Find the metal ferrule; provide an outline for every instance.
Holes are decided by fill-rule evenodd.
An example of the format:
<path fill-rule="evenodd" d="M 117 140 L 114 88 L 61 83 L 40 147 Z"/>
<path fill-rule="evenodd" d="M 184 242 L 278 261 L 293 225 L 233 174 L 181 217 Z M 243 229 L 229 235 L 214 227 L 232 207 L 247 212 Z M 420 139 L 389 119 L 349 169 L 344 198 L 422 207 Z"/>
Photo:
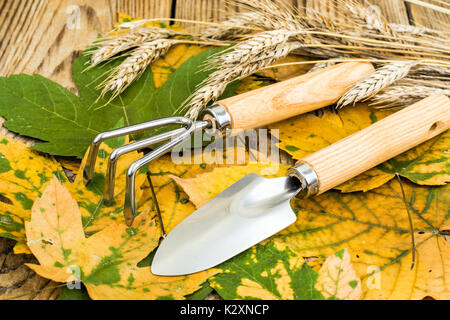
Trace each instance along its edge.
<path fill-rule="evenodd" d="M 232 122 L 231 117 L 226 108 L 218 104 L 216 104 L 204 110 L 201 115 L 201 119 L 204 121 L 208 121 L 212 124 L 210 130 L 218 130 L 225 134 L 231 127 Z"/>
<path fill-rule="evenodd" d="M 301 163 L 297 165 L 290 168 L 287 175 L 295 177 L 300 180 L 302 186 L 302 190 L 299 194 L 300 197 L 306 198 L 314 195 L 319 192 L 319 181 L 318 177 L 316 173 L 311 166 L 306 163 Z"/>

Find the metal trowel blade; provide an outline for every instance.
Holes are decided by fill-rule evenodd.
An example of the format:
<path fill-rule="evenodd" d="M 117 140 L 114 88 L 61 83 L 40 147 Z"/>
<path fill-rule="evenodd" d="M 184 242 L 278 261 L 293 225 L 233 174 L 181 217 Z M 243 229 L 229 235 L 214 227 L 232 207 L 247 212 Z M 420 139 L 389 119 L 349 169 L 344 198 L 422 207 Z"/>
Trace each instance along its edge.
<path fill-rule="evenodd" d="M 216 196 L 185 219 L 170 232 L 160 245 L 154 257 L 151 267 L 152 273 L 157 275 L 172 276 L 189 274 L 205 270 L 218 265 L 287 227 L 296 220 L 296 216 L 290 206 L 290 201 L 301 189 L 300 183 L 296 178 L 286 177 L 268 179 L 255 174 L 249 174 Z"/>

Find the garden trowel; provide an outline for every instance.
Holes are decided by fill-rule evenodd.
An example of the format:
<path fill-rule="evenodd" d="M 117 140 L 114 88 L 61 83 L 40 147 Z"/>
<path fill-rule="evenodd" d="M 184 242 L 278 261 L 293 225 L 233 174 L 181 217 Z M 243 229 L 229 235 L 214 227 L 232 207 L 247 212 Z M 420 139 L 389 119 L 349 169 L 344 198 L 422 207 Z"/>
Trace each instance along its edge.
<path fill-rule="evenodd" d="M 151 268 L 153 274 L 171 276 L 195 273 L 216 266 L 287 227 L 296 221 L 296 216 L 290 206 L 290 201 L 294 196 L 305 197 L 319 195 L 334 187 L 447 130 L 450 125 L 450 99 L 442 94 L 427 98 L 397 112 L 346 138 L 302 159 L 294 166 L 289 169 L 286 177 L 267 179 L 255 174 L 247 175 L 219 194 L 197 210 L 175 227 L 162 242 L 154 257 Z"/>

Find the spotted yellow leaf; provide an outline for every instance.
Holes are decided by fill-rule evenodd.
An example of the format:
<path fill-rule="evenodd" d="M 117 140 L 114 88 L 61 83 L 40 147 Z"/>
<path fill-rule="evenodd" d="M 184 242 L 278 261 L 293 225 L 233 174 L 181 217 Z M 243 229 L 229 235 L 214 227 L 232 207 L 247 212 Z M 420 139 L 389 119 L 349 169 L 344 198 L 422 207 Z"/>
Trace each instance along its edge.
<path fill-rule="evenodd" d="M 353 299 L 358 299 L 361 294 L 360 280 L 353 268 L 347 251 L 343 250 L 329 256 L 322 265 L 301 256 L 297 255 L 288 248 L 278 249 L 273 242 L 269 242 L 265 246 L 257 245 L 243 253 L 217 267 L 221 272 L 209 280 L 210 285 L 225 299 L 235 299 L 294 300 Z"/>
<path fill-rule="evenodd" d="M 251 163 L 244 166 L 215 167 L 212 171 L 190 178 L 171 177 L 188 193 L 190 201 L 198 208 L 229 186 L 249 173 L 257 173 L 267 178 L 279 177 L 285 175 L 288 167 L 277 163 L 268 163 L 264 164 L 258 163 Z"/>
<path fill-rule="evenodd" d="M 381 187 L 365 193 L 360 192 L 348 194 L 342 194 L 332 191 L 308 200 L 295 199 L 292 205 L 298 217 L 297 222 L 280 233 L 274 240 L 280 248 L 288 247 L 299 255 L 311 256 L 318 255 L 328 255 L 344 248 L 348 248 L 356 271 L 362 280 L 363 299 L 421 299 L 427 296 L 431 296 L 436 299 L 448 299 L 450 295 L 450 244 L 444 239 L 443 235 L 450 225 L 450 190 L 449 186 L 439 187 L 421 187 L 405 182 L 406 203 L 412 216 L 416 246 L 414 268 L 412 269 L 412 250 L 409 221 L 406 209 L 398 182 L 394 180 Z"/>
<path fill-rule="evenodd" d="M 373 110 L 363 103 L 353 107 L 348 107 L 335 111 L 325 110 L 321 118 L 312 114 L 308 114 L 293 118 L 271 125 L 271 129 L 279 129 L 280 148 L 286 151 L 296 159 L 300 159 L 368 126 L 390 114 L 392 111 L 385 111 Z M 397 173 L 418 184 L 425 185 L 442 185 L 450 181 L 450 159 L 448 155 L 448 149 L 450 134 L 448 131 L 439 136 L 426 142 L 407 152 L 384 163 L 337 187 L 342 192 L 366 191 L 380 186 L 394 177 Z"/>
<path fill-rule="evenodd" d="M 300 257 L 326 257 L 345 248 L 349 250 L 356 273 L 361 279 L 362 299 L 421 299 L 428 296 L 438 299 L 448 299 L 450 295 L 450 243 L 443 238 L 450 228 L 450 187 L 423 187 L 404 181 L 407 207 L 411 211 L 416 246 L 415 265 L 412 271 L 412 248 L 408 216 L 398 181 L 393 180 L 380 187 L 367 192 L 343 193 L 333 191 L 308 199 L 294 199 L 291 204 L 297 215 L 297 222 L 271 238 L 276 248 L 282 251 L 287 248 Z M 231 175 L 227 177 L 226 172 L 237 168 L 217 168 L 204 176 L 196 176 L 197 181 L 212 181 L 216 179 L 223 179 L 221 185 L 207 190 L 199 183 L 188 182 L 184 191 L 200 205 L 208 198 L 212 197 L 236 181 L 240 177 Z M 248 166 L 247 173 L 255 172 L 255 168 Z M 186 182 L 179 179 L 181 186 Z"/>
<path fill-rule="evenodd" d="M 76 201 L 72 197 L 69 191 L 54 178 L 44 192 L 41 198 L 36 200 L 32 210 L 31 221 L 25 223 L 28 245 L 40 264 L 28 264 L 28 266 L 42 276 L 58 282 L 76 283 L 78 281 L 84 282 L 91 299 L 183 299 L 185 295 L 195 292 L 215 271 L 202 272 L 188 276 L 168 277 L 162 277 L 153 275 L 148 267 L 138 267 L 138 263 L 158 246 L 160 232 L 149 209 L 141 213 L 137 218 L 133 227 L 128 227 L 122 223 L 113 223 L 87 238 L 84 233 L 80 210 Z"/>
<path fill-rule="evenodd" d="M 7 237 L 18 241 L 18 245 L 16 249 L 16 253 L 24 253 L 29 252 L 24 245 L 24 220 L 29 219 L 31 212 L 31 208 L 35 199 L 41 195 L 48 181 L 55 175 L 62 181 L 66 181 L 63 169 L 53 157 L 44 155 L 30 149 L 23 143 L 4 136 L 0 136 L 0 237 Z"/>
<path fill-rule="evenodd" d="M 116 173 L 114 188 L 115 193 L 114 202 L 110 205 L 105 204 L 103 195 L 105 186 L 108 159 L 112 151 L 119 146 L 129 142 L 128 138 L 123 137 L 107 141 L 101 144 L 96 163 L 92 180 L 86 185 L 83 179 L 83 171 L 88 154 L 88 152 L 86 152 L 74 183 L 69 185 L 68 187 L 72 195 L 77 202 L 82 213 L 83 227 L 88 233 L 100 230 L 107 226 L 112 222 L 124 223 L 123 209 L 126 185 L 126 173 L 130 164 L 143 156 L 138 152 L 132 152 L 121 156 L 117 162 Z M 140 187 L 146 180 L 146 175 L 145 170 L 140 170 L 136 175 L 136 197 L 137 201 L 141 198 L 142 190 Z"/>
<path fill-rule="evenodd" d="M 351 262 L 350 255 L 347 249 L 343 249 L 328 257 L 321 268 L 318 273 L 318 277 L 315 288 L 323 294 L 325 298 L 335 298 L 345 300 L 358 300 L 361 296 L 362 292 L 361 287 L 361 282 L 355 271 Z"/>
<path fill-rule="evenodd" d="M 270 242 L 265 246 L 257 245 L 226 262 L 223 263 L 217 267 L 221 272 L 209 280 L 210 285 L 218 292 L 221 297 L 227 300 L 234 299 L 271 300 L 286 300 L 290 299 L 303 300 L 323 300 L 324 297 L 314 286 L 317 281 L 318 275 L 315 270 L 305 263 L 305 260 L 288 249 L 279 249 L 275 247 L 274 243 Z"/>

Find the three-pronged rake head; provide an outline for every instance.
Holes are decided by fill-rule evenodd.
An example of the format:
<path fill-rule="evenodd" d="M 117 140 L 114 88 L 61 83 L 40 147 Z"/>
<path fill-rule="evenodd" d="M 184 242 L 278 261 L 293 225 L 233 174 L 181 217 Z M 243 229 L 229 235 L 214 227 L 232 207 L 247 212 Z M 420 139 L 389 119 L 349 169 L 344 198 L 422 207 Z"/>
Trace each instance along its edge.
<path fill-rule="evenodd" d="M 123 212 L 126 224 L 131 226 L 134 220 L 136 214 L 135 193 L 135 176 L 138 171 L 153 160 L 163 155 L 184 142 L 188 139 L 196 132 L 204 129 L 211 128 L 222 130 L 229 127 L 231 123 L 231 119 L 226 111 L 222 106 L 217 105 L 205 110 L 203 120 L 199 121 L 194 121 L 185 117 L 171 117 L 154 120 L 113 130 L 101 133 L 96 136 L 91 145 L 86 163 L 83 172 L 85 184 L 89 183 L 93 176 L 96 161 L 100 145 L 103 141 L 114 138 L 168 125 L 179 125 L 182 127 L 141 140 L 126 144 L 114 150 L 110 155 L 108 161 L 104 191 L 104 202 L 108 205 L 113 201 L 114 195 L 114 188 L 117 162 L 120 157 L 125 154 L 167 141 L 166 143 L 159 146 L 131 164 L 127 170 L 126 179 L 126 188 Z"/>

